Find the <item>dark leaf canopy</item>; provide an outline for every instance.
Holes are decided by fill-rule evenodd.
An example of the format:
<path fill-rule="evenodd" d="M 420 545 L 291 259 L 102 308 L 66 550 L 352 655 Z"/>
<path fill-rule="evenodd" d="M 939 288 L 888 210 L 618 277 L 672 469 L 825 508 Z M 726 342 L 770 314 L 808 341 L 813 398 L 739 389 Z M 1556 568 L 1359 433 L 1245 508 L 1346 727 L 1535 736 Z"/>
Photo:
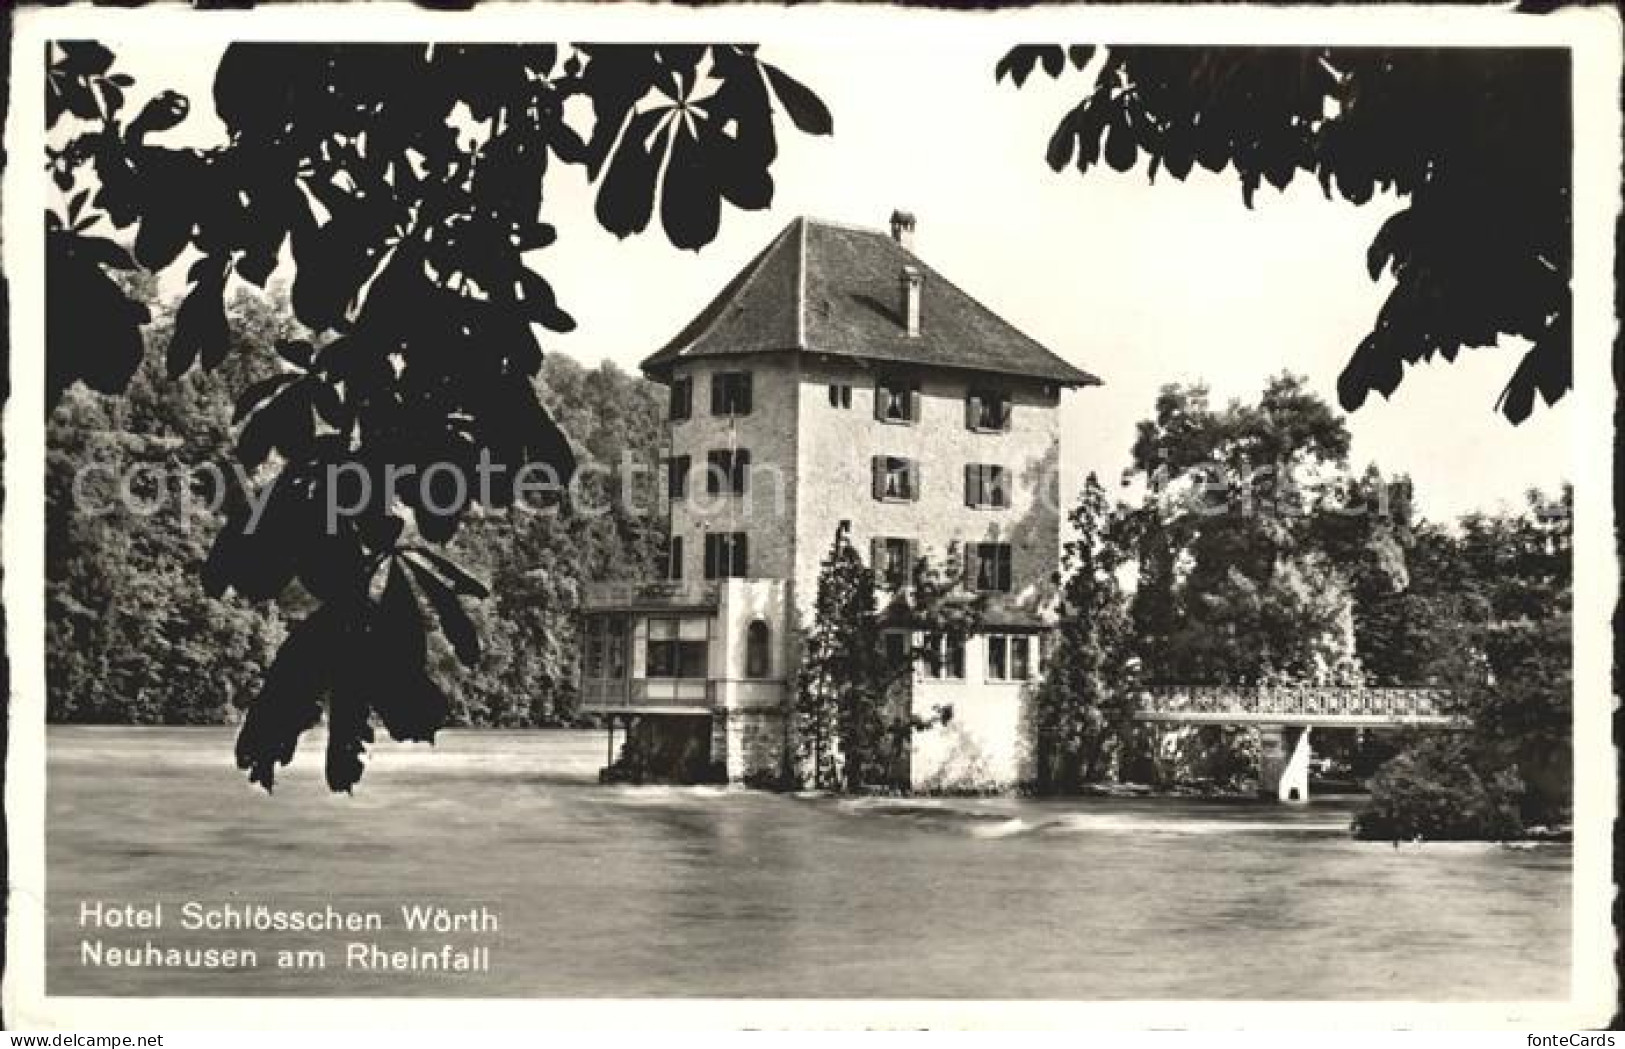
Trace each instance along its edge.
<path fill-rule="evenodd" d="M 373 714 L 398 738 L 429 739 L 446 716 L 447 700 L 428 675 L 422 598 L 460 661 L 471 667 L 480 660 L 479 638 L 459 599 L 486 595 L 482 584 L 422 543 L 449 542 L 472 505 L 512 506 L 527 468 L 567 484 L 577 466 L 571 444 L 537 396 L 543 332 L 570 332 L 576 324 L 536 265 L 557 231 L 544 217 L 548 171 L 556 164 L 583 165 L 596 183 L 598 221 L 619 236 L 646 230 L 656 211 L 672 245 L 696 251 L 717 237 L 724 205 L 759 211 L 772 203 L 776 111 L 807 134 L 831 134 L 832 118 L 814 92 L 743 45 L 232 44 L 213 78 L 213 106 L 228 139 L 215 148 L 174 148 L 147 139 L 184 123 L 193 104 L 175 91 L 159 91 L 129 120 L 121 110 L 130 78 L 117 73 L 114 53 L 90 41 L 53 45 L 47 68 L 48 163 L 64 205 L 49 215 L 48 334 L 52 401 L 76 381 L 116 394 L 140 365 L 149 313 L 109 273 L 190 266 L 165 358 L 170 377 L 219 367 L 237 344 L 224 307 L 238 279 L 263 287 L 278 269 L 291 275 L 290 306 L 309 337 L 277 343 L 280 372 L 247 386 L 236 400 L 237 457 L 271 477 L 262 492 L 241 492 L 202 569 L 208 590 L 269 602 L 296 582 L 322 605 L 291 634 L 242 733 L 238 761 L 266 788 L 325 696 L 330 730 L 328 783 L 345 791 L 359 778 Z"/>

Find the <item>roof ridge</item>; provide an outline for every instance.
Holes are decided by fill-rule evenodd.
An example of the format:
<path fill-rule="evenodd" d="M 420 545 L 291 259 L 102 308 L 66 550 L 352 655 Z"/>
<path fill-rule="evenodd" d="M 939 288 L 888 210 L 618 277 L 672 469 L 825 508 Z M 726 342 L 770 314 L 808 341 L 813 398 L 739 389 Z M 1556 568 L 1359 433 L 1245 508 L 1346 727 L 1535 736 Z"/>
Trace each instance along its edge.
<path fill-rule="evenodd" d="M 811 220 L 806 216 L 801 216 L 793 223 L 798 229 L 798 253 L 795 284 L 796 290 L 795 314 L 796 346 L 797 350 L 804 350 L 808 348 L 806 329 L 807 291 L 807 230 Z"/>
<path fill-rule="evenodd" d="M 877 235 L 892 241 L 890 233 L 885 229 L 879 227 L 867 226 L 855 223 L 828 219 L 813 215 L 803 214 L 796 221 L 844 231 Z"/>
<path fill-rule="evenodd" d="M 712 301 L 713 307 L 720 304 L 725 299 L 740 300 L 753 286 L 788 236 L 799 227 L 804 245 L 806 217 L 799 217 L 788 224 L 747 264 L 749 271 L 735 287 L 726 286 Z M 670 357 L 680 358 L 714 328 L 721 314 L 711 317 L 693 333 L 689 339 L 670 353 Z M 645 361 L 645 365 L 656 357 L 665 355 L 662 350 Z M 737 274 L 734 281 L 740 281 Z"/>

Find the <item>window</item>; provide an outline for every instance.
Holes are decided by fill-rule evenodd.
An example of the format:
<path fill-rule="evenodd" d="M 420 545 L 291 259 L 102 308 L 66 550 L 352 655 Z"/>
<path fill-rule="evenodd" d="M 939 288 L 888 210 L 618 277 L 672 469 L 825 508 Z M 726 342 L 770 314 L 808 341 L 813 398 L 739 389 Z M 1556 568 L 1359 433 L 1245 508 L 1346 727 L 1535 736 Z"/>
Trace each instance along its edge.
<path fill-rule="evenodd" d="M 583 650 L 582 659 L 584 676 L 593 679 L 620 679 L 626 676 L 627 626 L 625 616 L 591 616 L 584 624 L 582 639 Z"/>
<path fill-rule="evenodd" d="M 604 676 L 603 642 L 605 631 L 605 617 L 595 616 L 588 618 L 584 625 L 582 643 L 583 647 L 582 660 L 584 677 L 598 679 Z"/>
<path fill-rule="evenodd" d="M 746 490 L 746 478 L 749 471 L 750 453 L 748 449 L 724 449 L 708 451 L 707 456 L 706 488 L 707 494 L 743 494 Z"/>
<path fill-rule="evenodd" d="M 922 643 L 925 651 L 924 672 L 926 677 L 934 679 L 963 679 L 965 675 L 965 642 L 962 634 L 940 634 L 934 638 L 926 637 Z"/>
<path fill-rule="evenodd" d="M 693 384 L 691 375 L 673 379 L 670 389 L 669 419 L 673 421 L 686 420 L 692 416 Z"/>
<path fill-rule="evenodd" d="M 648 620 L 647 659 L 646 671 L 649 678 L 706 678 L 707 672 L 708 624 L 703 618 L 652 617 Z"/>
<path fill-rule="evenodd" d="M 751 372 L 720 372 L 712 374 L 711 393 L 711 411 L 714 416 L 740 416 L 749 415 L 751 411 L 752 377 Z"/>
<path fill-rule="evenodd" d="M 1001 432 L 1010 430 L 1012 414 L 1011 398 L 1007 391 L 988 389 L 973 389 L 968 392 L 966 402 L 966 425 L 970 430 L 986 432 Z"/>
<path fill-rule="evenodd" d="M 987 677 L 992 680 L 1006 680 L 1008 673 L 1008 638 L 1003 635 L 988 635 L 986 639 L 987 649 Z"/>
<path fill-rule="evenodd" d="M 607 676 L 612 679 L 621 679 L 626 676 L 627 648 L 627 622 L 625 617 L 617 615 L 607 618 L 605 640 Z"/>
<path fill-rule="evenodd" d="M 875 400 L 875 415 L 878 420 L 893 423 L 913 424 L 919 418 L 919 394 L 917 382 L 897 377 L 883 377 L 877 382 Z"/>
<path fill-rule="evenodd" d="M 837 384 L 831 383 L 828 388 L 829 403 L 832 408 L 850 409 L 852 404 L 852 386 L 848 384 Z"/>
<path fill-rule="evenodd" d="M 691 457 L 687 455 L 670 457 L 667 461 L 667 486 L 669 498 L 674 499 L 684 498 L 687 493 L 687 483 L 691 468 Z"/>
<path fill-rule="evenodd" d="M 770 675 L 770 629 L 765 621 L 755 620 L 747 627 L 746 648 L 746 676 L 750 678 L 764 678 Z"/>
<path fill-rule="evenodd" d="M 683 554 L 684 550 L 683 537 L 679 536 L 672 536 L 667 540 L 665 555 L 667 578 L 672 581 L 681 581 L 683 577 Z"/>
<path fill-rule="evenodd" d="M 1012 555 L 1010 543 L 977 543 L 970 548 L 975 571 L 969 575 L 974 579 L 977 591 L 1008 592 L 1012 590 Z"/>
<path fill-rule="evenodd" d="M 1009 643 L 1010 651 L 1010 673 L 1012 679 L 1024 681 L 1030 679 L 1030 638 L 1026 636 L 1012 636 Z"/>
<path fill-rule="evenodd" d="M 871 565 L 879 581 L 892 588 L 907 586 L 911 581 L 916 545 L 911 539 L 896 537 L 875 537 L 872 543 Z"/>
<path fill-rule="evenodd" d="M 1031 658 L 1031 637 L 1022 634 L 1014 635 L 989 634 L 987 638 L 988 662 L 987 676 L 991 680 L 1003 680 L 1026 681 L 1032 677 Z"/>
<path fill-rule="evenodd" d="M 875 456 L 872 460 L 872 481 L 874 498 L 883 501 L 915 501 L 918 497 L 918 465 L 914 460 L 890 456 Z"/>
<path fill-rule="evenodd" d="M 1010 506 L 1010 496 L 1008 482 L 1008 471 L 1002 466 L 990 464 L 967 464 L 965 468 L 965 505 L 975 508 L 1006 508 Z"/>
<path fill-rule="evenodd" d="M 708 580 L 733 577 L 743 578 L 748 576 L 747 535 L 743 532 L 709 533 L 705 536 L 704 577 Z"/>

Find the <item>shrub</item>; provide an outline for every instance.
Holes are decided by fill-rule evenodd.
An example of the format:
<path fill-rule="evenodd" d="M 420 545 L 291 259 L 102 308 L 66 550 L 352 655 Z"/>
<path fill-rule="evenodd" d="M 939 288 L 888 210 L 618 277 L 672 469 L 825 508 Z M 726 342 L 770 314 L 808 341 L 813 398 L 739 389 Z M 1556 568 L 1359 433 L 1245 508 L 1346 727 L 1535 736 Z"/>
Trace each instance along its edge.
<path fill-rule="evenodd" d="M 1518 802 L 1525 788 L 1516 770 L 1481 770 L 1466 747 L 1457 741 L 1430 742 L 1389 760 L 1373 777 L 1368 805 L 1354 816 L 1354 836 L 1366 840 L 1507 840 L 1523 836 Z"/>

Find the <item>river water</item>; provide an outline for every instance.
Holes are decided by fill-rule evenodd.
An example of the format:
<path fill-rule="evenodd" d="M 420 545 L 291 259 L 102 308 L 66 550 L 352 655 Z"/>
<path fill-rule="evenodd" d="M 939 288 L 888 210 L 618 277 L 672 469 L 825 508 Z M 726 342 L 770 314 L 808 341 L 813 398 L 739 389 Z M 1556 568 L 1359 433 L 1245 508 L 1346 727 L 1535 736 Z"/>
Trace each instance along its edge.
<path fill-rule="evenodd" d="M 231 764 L 231 730 L 53 727 L 48 734 L 48 993 L 57 994 L 904 998 L 1533 1000 L 1568 997 L 1570 851 L 1567 846 L 1354 843 L 1346 834 L 1353 799 L 1318 799 L 1306 807 L 1158 799 L 838 799 L 713 788 L 598 786 L 602 732 L 447 732 L 435 748 L 381 743 L 355 796 L 330 796 L 322 783 L 319 739 L 280 774 L 274 796 L 250 787 Z M 180 927 L 185 902 L 301 912 L 324 908 L 384 915 L 383 932 L 221 932 Z M 470 973 L 368 970 L 349 964 L 348 945 L 359 939 L 387 949 L 488 946 L 489 969 Z M 112 966 L 85 960 L 87 942 L 138 948 L 250 948 L 257 957 L 218 969 Z M 402 903 L 489 909 L 499 928 L 434 935 L 400 929 Z M 156 931 L 81 925 L 85 904 L 165 906 Z M 276 968 L 281 949 L 322 951 L 323 970 Z"/>

